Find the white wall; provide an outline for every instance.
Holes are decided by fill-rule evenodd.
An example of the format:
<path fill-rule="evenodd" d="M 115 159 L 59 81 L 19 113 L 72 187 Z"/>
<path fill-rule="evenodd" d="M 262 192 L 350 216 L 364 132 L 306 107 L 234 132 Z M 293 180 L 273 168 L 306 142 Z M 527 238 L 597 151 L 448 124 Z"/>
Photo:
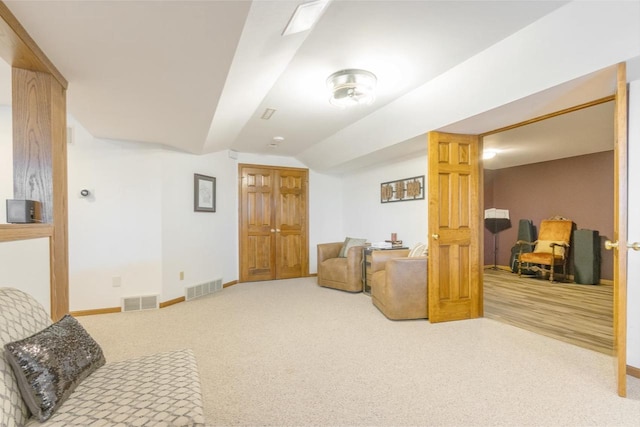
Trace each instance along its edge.
<path fill-rule="evenodd" d="M 238 153 L 238 160 L 230 158 L 227 151 L 198 156 L 147 144 L 94 138 L 71 116 L 68 123 L 73 127 L 74 141 L 68 148 L 69 194 L 70 309 L 74 311 L 119 306 L 123 296 L 158 294 L 161 302 L 184 296 L 185 287 L 221 278 L 225 284 L 238 279 L 238 163 L 246 163 L 293 167 L 305 166 L 292 158 Z M 310 274 L 316 271 L 316 243 L 344 238 L 342 220 L 342 192 L 340 178 L 310 172 L 310 197 L 309 204 L 310 226 Z M 193 212 L 193 177 L 194 173 L 216 177 L 216 213 Z M 89 189 L 90 197 L 80 196 L 81 189 Z M 120 278 L 121 287 L 113 287 L 114 278 Z M 184 279 L 180 280 L 180 272 L 184 272 Z"/>
<path fill-rule="evenodd" d="M 344 210 L 345 222 L 344 226 L 345 234 L 351 237 L 367 238 L 369 242 L 383 241 L 390 239 L 390 235 L 395 232 L 405 246 L 411 247 L 418 243 L 428 243 L 427 236 L 427 202 L 426 198 L 422 200 L 385 203 L 380 203 L 380 183 L 424 175 L 427 186 L 427 159 L 426 154 L 409 160 L 374 168 L 344 177 L 343 181 L 344 193 Z"/>
<path fill-rule="evenodd" d="M 226 151 L 199 156 L 169 151 L 165 151 L 162 156 L 163 161 L 161 183 L 163 191 L 162 198 L 162 224 L 161 228 L 162 240 L 162 300 L 164 301 L 184 296 L 184 288 L 220 278 L 226 283 L 237 279 L 238 266 L 237 223 L 237 163 L 227 155 Z M 194 212 L 194 173 L 216 177 L 216 212 Z M 180 272 L 184 272 L 184 280 L 180 281 Z"/>
<path fill-rule="evenodd" d="M 48 313 L 50 312 L 50 275 L 49 252 L 49 239 L 43 238 L 21 241 L 0 243 L 0 287 L 14 287 L 26 291 L 42 304 Z M 13 199 L 12 115 L 10 106 L 0 106 L 0 223 L 6 223 L 6 199 Z"/>
<path fill-rule="evenodd" d="M 0 243 L 0 287 L 11 287 L 20 289 L 30 294 L 45 308 L 46 312 L 50 314 L 50 285 L 49 242 L 48 238 L 35 239 Z"/>
<path fill-rule="evenodd" d="M 637 166 L 640 165 L 640 80 L 631 82 L 629 90 L 629 125 L 628 139 L 629 143 L 628 160 L 628 181 L 629 185 L 628 212 L 628 242 L 640 242 L 640 223 L 638 219 L 640 215 L 640 171 Z M 640 252 L 629 250 L 628 255 L 628 275 L 627 282 L 628 286 L 627 301 L 627 364 L 640 369 Z"/>
<path fill-rule="evenodd" d="M 92 137 L 73 117 L 69 117 L 68 123 L 73 128 L 74 142 L 68 146 L 69 236 L 69 263 L 70 311 L 120 306 L 120 299 L 127 296 L 160 294 L 162 281 L 162 215 L 161 208 L 162 182 L 161 175 L 163 150 L 153 145 L 100 139 Z M 90 197 L 80 197 L 81 189 L 89 189 Z M 113 287 L 114 278 L 120 278 L 121 287 Z"/>

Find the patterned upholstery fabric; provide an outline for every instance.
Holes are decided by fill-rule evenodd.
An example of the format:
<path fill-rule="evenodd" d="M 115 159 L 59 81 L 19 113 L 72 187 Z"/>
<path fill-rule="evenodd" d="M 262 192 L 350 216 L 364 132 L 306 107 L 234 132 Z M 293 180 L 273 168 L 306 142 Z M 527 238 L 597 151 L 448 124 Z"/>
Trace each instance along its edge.
<path fill-rule="evenodd" d="M 137 359 L 107 364 L 99 369 L 81 383 L 70 397 L 44 425 L 48 426 L 110 426 L 114 425 L 129 426 L 185 426 L 204 425 L 200 386 L 195 358 L 191 350 L 181 350 L 167 353 L 162 353 Z M 43 425 L 33 418 L 26 426 Z"/>
<path fill-rule="evenodd" d="M 180 350 L 105 365 L 86 378 L 51 418 L 44 423 L 39 423 L 35 418 L 29 419 L 30 415 L 22 399 L 11 368 L 5 361 L 4 353 L 0 351 L 0 427 L 36 426 L 200 426 L 204 424 L 199 377 L 195 358 L 192 350 Z M 0 345 L 30 336 L 51 324 L 48 314 L 36 300 L 23 292 L 12 288 L 0 288 Z"/>
<path fill-rule="evenodd" d="M 0 288 L 0 350 L 7 343 L 30 336 L 50 325 L 51 321 L 47 313 L 35 299 L 24 292 L 11 288 Z M 5 362 L 4 352 L 0 351 L 0 400 L 0 426 L 14 427 L 24 425 L 29 417 L 29 412 L 20 394 L 16 380 L 11 367 Z"/>

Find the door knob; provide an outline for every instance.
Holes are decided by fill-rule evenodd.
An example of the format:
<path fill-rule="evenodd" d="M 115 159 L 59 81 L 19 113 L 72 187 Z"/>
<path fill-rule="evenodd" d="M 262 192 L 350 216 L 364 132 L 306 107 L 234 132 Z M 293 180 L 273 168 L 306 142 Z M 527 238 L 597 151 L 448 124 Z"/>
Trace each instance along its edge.
<path fill-rule="evenodd" d="M 432 234 L 432 237 L 434 240 L 438 240 L 439 238 L 439 234 Z"/>
<path fill-rule="evenodd" d="M 618 248 L 619 243 L 617 242 L 619 241 L 613 242 L 609 241 L 611 240 L 606 240 L 604 244 L 606 250 L 611 250 L 614 248 Z"/>
<path fill-rule="evenodd" d="M 277 230 L 274 229 L 269 230 L 273 233 Z"/>
<path fill-rule="evenodd" d="M 634 242 L 632 243 L 627 243 L 627 247 L 635 251 L 640 251 L 640 243 L 638 242 Z"/>
<path fill-rule="evenodd" d="M 276 229 L 276 232 L 281 232 L 281 230 L 280 229 Z"/>

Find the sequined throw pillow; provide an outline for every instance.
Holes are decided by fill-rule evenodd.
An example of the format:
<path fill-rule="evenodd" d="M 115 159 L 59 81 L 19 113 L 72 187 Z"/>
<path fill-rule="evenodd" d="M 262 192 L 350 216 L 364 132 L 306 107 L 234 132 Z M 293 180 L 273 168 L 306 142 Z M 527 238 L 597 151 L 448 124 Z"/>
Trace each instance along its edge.
<path fill-rule="evenodd" d="M 42 422 L 50 418 L 80 383 L 94 371 L 106 362 L 101 348 L 72 316 L 66 314 L 62 319 L 28 338 L 5 344 L 5 358 L 12 368 L 17 380 L 22 397 L 30 411 Z"/>

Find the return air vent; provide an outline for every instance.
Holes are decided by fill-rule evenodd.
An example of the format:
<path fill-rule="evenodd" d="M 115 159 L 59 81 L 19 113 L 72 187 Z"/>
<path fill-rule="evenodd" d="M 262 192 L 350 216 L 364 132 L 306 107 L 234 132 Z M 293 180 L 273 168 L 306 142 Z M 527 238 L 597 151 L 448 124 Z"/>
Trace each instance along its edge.
<path fill-rule="evenodd" d="M 197 298 L 222 290 L 222 278 L 218 278 L 210 282 L 206 282 L 201 284 L 185 288 L 185 299 L 188 301 Z"/>
<path fill-rule="evenodd" d="M 148 296 L 138 296 L 122 298 L 122 312 L 156 309 L 158 308 L 158 295 L 150 295 Z"/>

